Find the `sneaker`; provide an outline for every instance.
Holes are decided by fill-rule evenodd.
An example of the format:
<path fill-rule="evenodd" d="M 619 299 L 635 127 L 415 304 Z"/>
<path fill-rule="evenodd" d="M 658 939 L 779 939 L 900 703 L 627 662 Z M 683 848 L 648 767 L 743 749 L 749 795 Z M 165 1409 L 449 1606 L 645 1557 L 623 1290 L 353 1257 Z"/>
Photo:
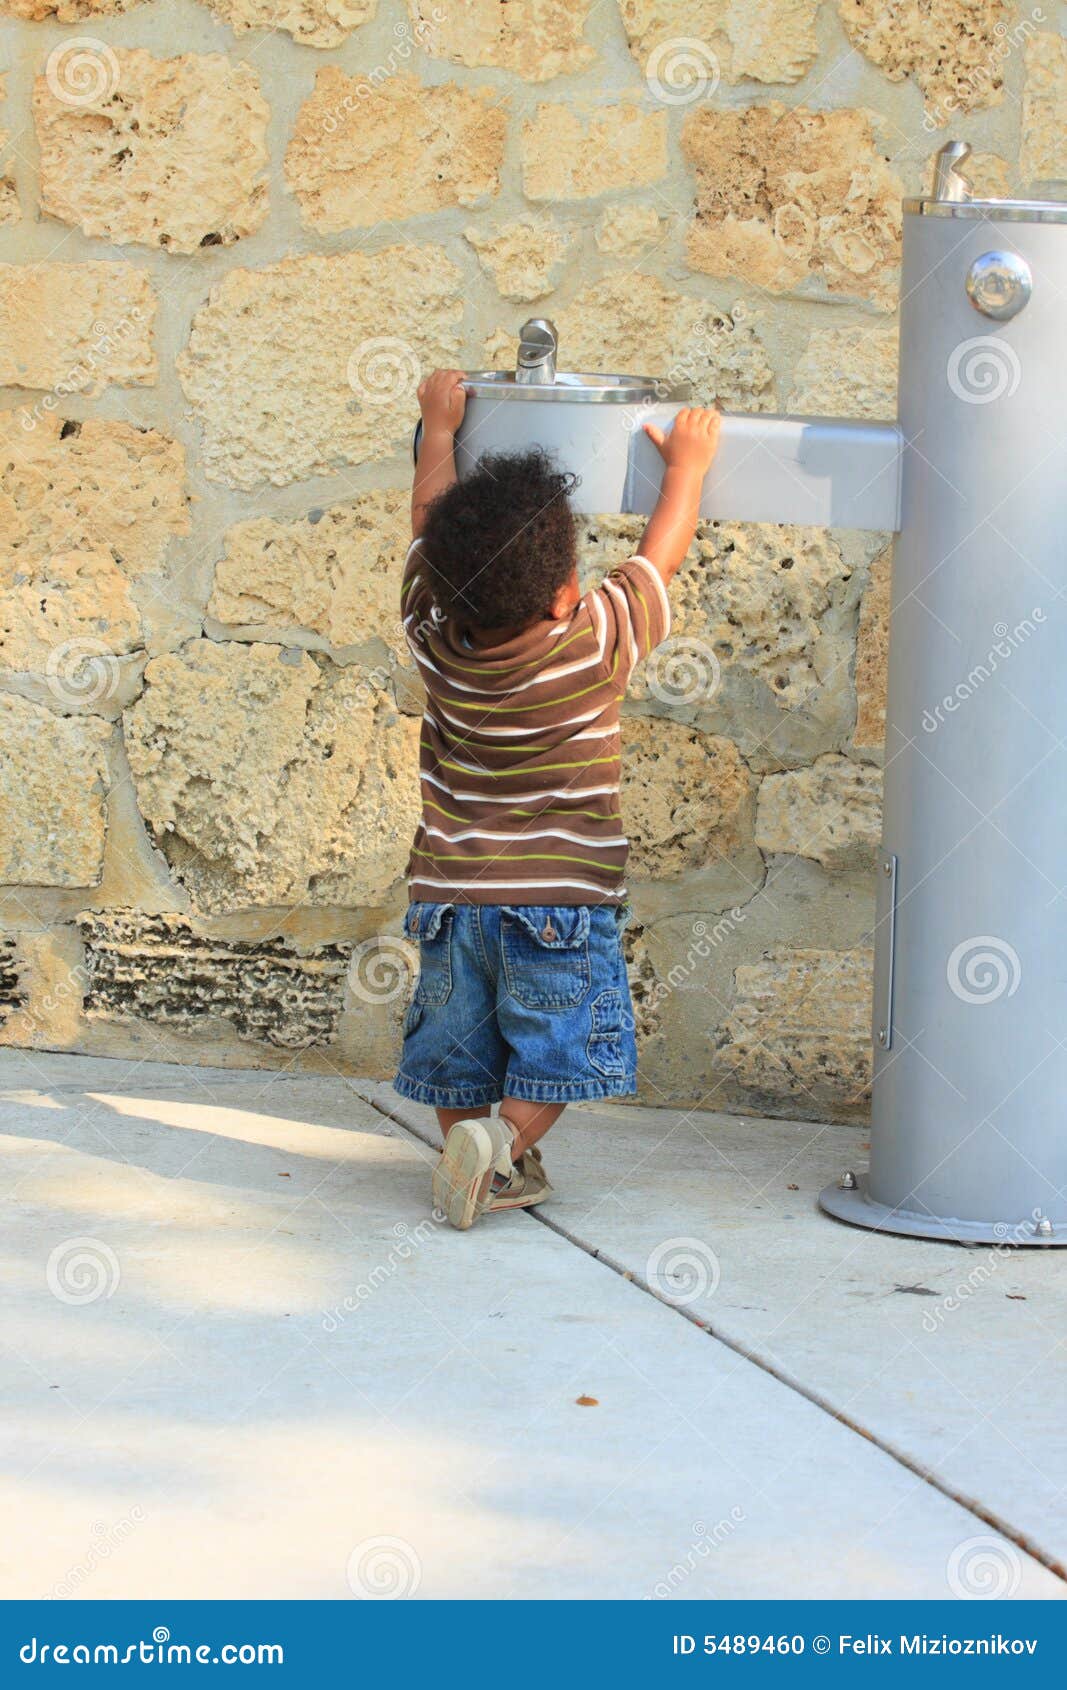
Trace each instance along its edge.
<path fill-rule="evenodd" d="M 491 1204 L 494 1172 L 510 1180 L 513 1170 L 511 1157 L 512 1131 L 505 1121 L 493 1117 L 466 1119 L 453 1125 L 447 1136 L 445 1147 L 433 1173 L 433 1202 L 453 1227 L 465 1231 Z"/>
<path fill-rule="evenodd" d="M 528 1148 L 514 1165 L 508 1184 L 491 1195 L 488 1205 L 489 1210 L 531 1207 L 542 1202 L 551 1194 L 553 1189 L 545 1173 L 540 1150 L 536 1146 Z"/>

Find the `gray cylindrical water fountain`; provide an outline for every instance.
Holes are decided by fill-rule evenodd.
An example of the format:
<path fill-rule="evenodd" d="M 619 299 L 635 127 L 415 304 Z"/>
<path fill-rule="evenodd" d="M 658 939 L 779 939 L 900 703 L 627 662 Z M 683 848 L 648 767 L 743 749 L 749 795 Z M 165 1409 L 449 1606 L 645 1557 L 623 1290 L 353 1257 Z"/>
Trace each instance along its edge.
<path fill-rule="evenodd" d="M 825 1210 L 858 1225 L 935 1238 L 1030 1244 L 1067 1244 L 1067 748 L 1067 323 L 1067 204 L 966 201 L 951 170 L 942 169 L 937 198 L 905 203 L 899 401 L 902 454 L 901 522 L 893 572 L 883 846 L 880 868 L 874 1004 L 874 1109 L 869 1176 L 846 1175 L 820 1197 Z"/>

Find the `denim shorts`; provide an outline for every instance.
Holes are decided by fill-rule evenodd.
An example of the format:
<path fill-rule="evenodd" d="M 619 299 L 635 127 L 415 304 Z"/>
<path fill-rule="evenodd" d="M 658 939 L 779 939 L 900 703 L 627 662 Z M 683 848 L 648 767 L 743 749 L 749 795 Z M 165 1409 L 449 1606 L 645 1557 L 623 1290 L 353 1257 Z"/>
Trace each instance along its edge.
<path fill-rule="evenodd" d="M 420 974 L 405 1020 L 402 1058 L 394 1086 L 399 1095 L 443 1109 L 467 1108 L 493 1103 L 507 1096 L 534 1102 L 558 1103 L 633 1094 L 636 1090 L 636 1050 L 633 1018 L 621 940 L 629 911 L 615 906 L 507 906 L 417 902 L 410 905 L 404 923 L 405 937 L 419 948 Z"/>

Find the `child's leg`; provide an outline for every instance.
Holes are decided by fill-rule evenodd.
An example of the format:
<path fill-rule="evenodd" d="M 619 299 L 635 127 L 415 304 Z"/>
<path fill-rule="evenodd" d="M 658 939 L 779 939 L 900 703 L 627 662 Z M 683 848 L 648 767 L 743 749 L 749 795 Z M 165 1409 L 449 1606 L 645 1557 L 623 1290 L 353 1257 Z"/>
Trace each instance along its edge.
<path fill-rule="evenodd" d="M 491 1105 L 484 1105 L 465 1109 L 448 1109 L 438 1108 L 436 1112 L 443 1139 L 447 1139 L 451 1127 L 461 1120 L 485 1117 L 491 1115 Z"/>
<path fill-rule="evenodd" d="M 543 1137 L 563 1112 L 566 1104 L 536 1103 L 506 1096 L 500 1106 L 499 1113 L 507 1122 L 514 1134 L 513 1159 L 517 1160 L 520 1155 Z"/>

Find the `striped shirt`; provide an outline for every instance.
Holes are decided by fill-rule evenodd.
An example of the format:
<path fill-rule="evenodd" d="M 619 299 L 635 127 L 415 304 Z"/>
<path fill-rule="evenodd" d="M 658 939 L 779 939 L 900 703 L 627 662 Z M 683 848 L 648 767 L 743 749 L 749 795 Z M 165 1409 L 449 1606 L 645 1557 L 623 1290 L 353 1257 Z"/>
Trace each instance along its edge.
<path fill-rule="evenodd" d="M 405 633 L 427 691 L 420 750 L 422 813 L 408 867 L 411 900 L 488 904 L 615 904 L 625 896 L 624 874 L 628 848 L 620 820 L 620 706 L 631 672 L 669 632 L 670 612 L 665 585 L 649 560 L 635 556 L 616 569 L 563 620 L 538 622 L 498 645 L 479 647 L 468 642 L 459 623 L 437 608 L 416 540 L 409 553 L 401 592 Z"/>

